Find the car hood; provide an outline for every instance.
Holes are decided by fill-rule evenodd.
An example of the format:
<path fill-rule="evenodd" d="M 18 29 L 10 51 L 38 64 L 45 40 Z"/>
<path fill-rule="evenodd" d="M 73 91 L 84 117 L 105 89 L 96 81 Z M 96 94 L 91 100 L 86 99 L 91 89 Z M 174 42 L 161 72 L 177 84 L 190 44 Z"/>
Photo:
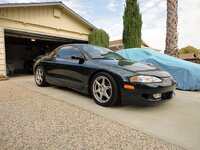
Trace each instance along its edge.
<path fill-rule="evenodd" d="M 159 69 L 154 66 L 151 66 L 144 63 L 138 62 L 134 62 L 126 60 L 96 60 L 95 62 L 101 65 L 109 67 L 117 67 L 122 68 L 127 70 L 136 72 L 141 71 L 154 70 Z"/>
<path fill-rule="evenodd" d="M 105 67 L 115 67 L 120 68 L 124 70 L 130 71 L 136 73 L 144 75 L 150 75 L 162 77 L 167 77 L 171 75 L 165 71 L 160 70 L 160 69 L 153 65 L 149 63 L 136 62 L 125 60 L 96 60 L 95 62 Z"/>

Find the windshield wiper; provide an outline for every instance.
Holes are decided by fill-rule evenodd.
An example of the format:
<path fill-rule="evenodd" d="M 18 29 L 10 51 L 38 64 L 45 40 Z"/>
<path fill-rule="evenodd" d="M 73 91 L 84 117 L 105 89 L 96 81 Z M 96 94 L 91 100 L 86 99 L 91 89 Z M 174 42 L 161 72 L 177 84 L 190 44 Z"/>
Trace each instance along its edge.
<path fill-rule="evenodd" d="M 116 60 L 128 60 L 125 58 L 116 58 Z"/>
<path fill-rule="evenodd" d="M 102 57 L 98 57 L 96 58 L 92 58 L 93 60 L 98 59 L 110 59 L 108 58 Z"/>

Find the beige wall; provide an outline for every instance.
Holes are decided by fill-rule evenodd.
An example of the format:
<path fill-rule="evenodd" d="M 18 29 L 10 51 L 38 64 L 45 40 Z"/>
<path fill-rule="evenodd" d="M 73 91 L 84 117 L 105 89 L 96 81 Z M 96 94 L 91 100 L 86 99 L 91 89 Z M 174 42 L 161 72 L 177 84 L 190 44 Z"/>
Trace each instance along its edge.
<path fill-rule="evenodd" d="M 92 29 L 91 27 L 79 19 L 73 16 L 65 9 L 58 6 L 39 6 L 35 7 L 22 7 L 4 8 L 0 8 L 0 76 L 1 74 L 5 75 L 6 73 L 5 61 L 4 38 L 4 29 L 7 29 L 27 32 L 52 36 L 56 36 L 66 38 L 76 39 L 81 40 L 88 41 L 88 36 Z"/>
<path fill-rule="evenodd" d="M 74 17 L 64 9 L 62 9 L 57 6 L 41 6 L 39 7 L 33 7 L 1 8 L 0 11 L 0 25 L 5 28 L 10 29 L 12 29 L 22 31 L 31 32 L 50 35 L 54 36 L 58 36 L 75 39 L 84 40 L 88 41 L 88 35 L 92 29 L 92 28 L 87 25 L 78 19 Z M 56 12 L 59 12 L 59 15 L 55 16 Z"/>

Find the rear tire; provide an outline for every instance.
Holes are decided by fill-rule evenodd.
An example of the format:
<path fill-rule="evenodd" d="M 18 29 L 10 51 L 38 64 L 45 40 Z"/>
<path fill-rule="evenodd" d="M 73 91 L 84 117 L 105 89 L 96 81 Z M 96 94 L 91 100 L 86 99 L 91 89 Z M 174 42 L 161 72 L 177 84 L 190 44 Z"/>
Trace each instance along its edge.
<path fill-rule="evenodd" d="M 46 75 L 43 67 L 41 66 L 37 66 L 35 70 L 35 76 L 34 74 L 35 80 L 35 82 L 38 86 L 43 87 L 47 85 L 47 83 L 45 77 Z"/>
<path fill-rule="evenodd" d="M 90 92 L 95 102 L 99 105 L 106 107 L 116 105 L 119 101 L 120 97 L 119 93 L 119 89 L 115 80 L 110 74 L 103 72 L 99 72 L 101 73 L 97 73 L 93 78 L 90 87 Z"/>

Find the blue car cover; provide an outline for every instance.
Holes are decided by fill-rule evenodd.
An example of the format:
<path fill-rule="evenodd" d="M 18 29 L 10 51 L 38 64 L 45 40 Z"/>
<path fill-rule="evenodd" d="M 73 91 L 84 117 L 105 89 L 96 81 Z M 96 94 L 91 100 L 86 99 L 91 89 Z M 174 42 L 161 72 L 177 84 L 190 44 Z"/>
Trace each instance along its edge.
<path fill-rule="evenodd" d="M 131 49 L 126 49 L 118 51 L 116 52 L 119 54 L 123 56 L 123 57 L 133 61 L 140 61 L 149 63 L 153 64 L 159 68 L 166 71 L 171 74 L 174 79 L 176 80 L 177 84 L 177 88 L 183 90 L 200 90 L 200 65 L 190 62 L 176 58 L 169 56 L 153 50 L 144 48 L 129 48 Z"/>

